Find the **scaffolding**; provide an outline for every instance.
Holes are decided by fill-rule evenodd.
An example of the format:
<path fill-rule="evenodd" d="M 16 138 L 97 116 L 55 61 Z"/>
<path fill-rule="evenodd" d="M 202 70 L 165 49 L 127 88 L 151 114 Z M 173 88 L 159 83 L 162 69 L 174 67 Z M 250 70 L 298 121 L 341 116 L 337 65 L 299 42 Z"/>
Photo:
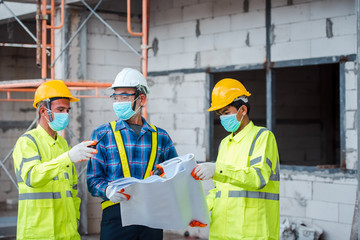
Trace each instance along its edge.
<path fill-rule="evenodd" d="M 131 29 L 131 0 L 127 0 L 127 29 L 130 35 L 142 38 L 141 53 L 132 46 L 101 17 L 96 11 L 104 0 L 99 0 L 93 9 L 83 0 L 79 0 L 90 12 L 89 14 L 55 57 L 55 30 L 63 28 L 65 24 L 65 0 L 61 0 L 60 5 L 53 0 L 36 0 L 36 36 L 32 33 L 4 1 L 0 0 L 0 7 L 4 6 L 11 15 L 35 42 L 35 44 L 15 43 L 0 43 L 0 47 L 9 47 L 36 48 L 36 64 L 41 70 L 41 74 L 40 79 L 0 81 L 0 92 L 4 92 L 6 97 L 0 98 L 0 102 L 31 102 L 34 98 L 15 98 L 13 93 L 24 93 L 35 92 L 38 86 L 47 81 L 55 78 L 55 65 L 58 60 L 87 23 L 93 15 L 101 22 L 119 39 L 136 55 L 140 58 L 142 71 L 143 75 L 147 78 L 148 55 L 149 15 L 149 0 L 142 0 L 142 11 L 141 32 L 133 32 Z M 77 91 L 95 91 L 95 93 L 86 95 L 80 94 L 75 96 L 79 98 L 105 98 L 109 96 L 102 96 L 99 91 L 111 86 L 111 84 L 86 80 L 74 80 L 64 79 L 65 84 L 72 90 Z M 18 188 L 16 181 L 5 166 L 5 164 L 13 152 L 13 147 L 3 160 L 0 160 L 0 169 L 3 169 L 15 187 Z M 60 23 L 57 27 L 55 24 L 55 17 L 57 8 L 60 8 Z M 87 233 L 87 220 L 83 218 L 82 222 L 84 233 Z M 79 181 L 86 169 L 85 165 L 78 173 Z M 32 129 L 38 119 L 35 119 L 30 125 L 26 131 Z M 143 114 L 146 119 L 146 104 L 143 110 Z M 71 136 L 75 136 L 70 129 L 66 129 Z M 12 2 L 24 2 L 15 0 Z M 50 62 L 48 62 L 48 57 L 50 57 Z M 49 33 L 50 39 L 47 38 Z M 50 76 L 47 75 L 50 71 Z"/>

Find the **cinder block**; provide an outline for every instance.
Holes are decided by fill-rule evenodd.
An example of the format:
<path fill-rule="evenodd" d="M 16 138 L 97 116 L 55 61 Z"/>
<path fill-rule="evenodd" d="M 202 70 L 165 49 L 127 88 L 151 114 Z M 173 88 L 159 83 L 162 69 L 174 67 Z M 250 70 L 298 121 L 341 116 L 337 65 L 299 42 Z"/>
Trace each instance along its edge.
<path fill-rule="evenodd" d="M 132 52 L 128 51 L 120 51 L 106 50 L 104 55 L 105 59 L 105 63 L 106 65 L 125 66 L 123 65 L 132 66 L 138 66 L 142 63 L 141 62 L 138 56 Z"/>
<path fill-rule="evenodd" d="M 169 70 L 173 69 L 194 68 L 195 66 L 195 53 L 180 53 L 178 54 L 169 56 Z"/>
<path fill-rule="evenodd" d="M 347 149 L 346 154 L 346 168 L 349 169 L 353 169 L 353 170 L 357 169 L 357 165 L 358 157 L 357 150 L 353 149 L 354 150 Z"/>
<path fill-rule="evenodd" d="M 356 26 L 356 16 L 354 15 L 345 15 L 343 16 L 335 17 L 331 18 L 331 20 L 333 23 L 332 29 L 333 31 L 334 36 L 348 35 L 352 35 L 355 36 L 356 32 L 356 28 L 353 27 Z"/>
<path fill-rule="evenodd" d="M 345 224 L 334 222 L 325 221 L 317 220 L 313 220 L 313 224 L 314 224 L 320 227 L 324 232 L 323 239 L 330 240 L 349 239 L 350 239 L 351 229 L 351 224 Z"/>
<path fill-rule="evenodd" d="M 274 25 L 274 42 L 275 44 L 283 42 L 287 42 L 290 41 L 291 28 L 291 24 L 285 24 L 283 25 Z"/>
<path fill-rule="evenodd" d="M 131 46 L 136 50 L 139 52 L 140 52 L 141 42 L 141 38 L 137 37 L 124 37 L 124 40 Z M 129 51 L 130 48 L 120 39 L 115 36 L 112 37 L 116 38 L 117 45 L 113 48 L 112 49 L 120 51 Z"/>
<path fill-rule="evenodd" d="M 217 33 L 229 32 L 230 30 L 230 17 L 228 14 L 227 16 L 223 16 L 214 18 L 208 18 L 201 20 L 200 21 L 200 31 L 201 35 L 205 35 Z"/>
<path fill-rule="evenodd" d="M 187 52 L 192 52 L 194 53 L 198 51 L 204 51 L 213 50 L 214 48 L 214 36 L 212 35 L 202 35 L 198 37 L 188 37 L 184 39 L 184 51 Z"/>
<path fill-rule="evenodd" d="M 179 129 L 183 129 L 196 128 L 203 129 L 206 125 L 207 115 L 209 114 L 205 113 L 195 113 L 191 114 L 184 113 L 180 114 L 175 114 L 175 118 L 174 119 L 176 124 L 176 128 Z"/>
<path fill-rule="evenodd" d="M 180 38 L 177 38 L 173 39 L 159 40 L 158 45 L 158 47 L 159 49 L 157 54 L 160 55 L 167 55 L 176 54 L 184 52 L 184 39 Z"/>
<path fill-rule="evenodd" d="M 306 40 L 303 41 L 289 42 L 274 44 L 272 47 L 272 61 L 277 61 L 288 60 L 299 59 L 310 58 L 311 56 L 311 48 L 310 41 Z"/>
<path fill-rule="evenodd" d="M 346 35 L 348 36 L 343 36 L 330 38 L 316 39 L 311 40 L 311 55 L 312 57 L 333 56 L 341 55 L 352 54 L 356 53 L 356 39 L 354 35 Z"/>
<path fill-rule="evenodd" d="M 242 13 L 231 15 L 231 29 L 232 31 L 236 30 L 240 30 L 251 29 L 259 27 L 264 27 L 265 25 L 265 15 L 264 11 L 257 11 L 253 12 Z"/>
<path fill-rule="evenodd" d="M 357 189 L 355 185 L 337 184 L 332 183 L 332 184 L 327 183 L 315 182 L 313 184 L 313 200 L 326 202 L 343 203 L 350 204 L 354 204 L 356 199 Z"/>
<path fill-rule="evenodd" d="M 291 41 L 295 41 L 307 39 L 325 38 L 326 36 L 326 21 L 323 19 L 320 20 L 310 21 L 294 23 L 291 24 Z"/>
<path fill-rule="evenodd" d="M 339 204 L 339 222 L 342 223 L 348 224 L 352 224 L 355 210 L 355 205 L 353 204 Z"/>
<path fill-rule="evenodd" d="M 305 217 L 305 213 L 306 209 L 305 206 L 304 206 L 294 199 L 290 198 L 285 198 L 280 196 L 280 215 L 282 216 L 301 217 Z"/>
<path fill-rule="evenodd" d="M 306 217 L 309 218 L 313 219 L 329 221 L 336 222 L 338 221 L 338 204 L 336 203 L 332 203 L 321 201 L 317 201 L 309 200 L 306 209 Z M 316 192 L 316 190 L 313 191 Z"/>
<path fill-rule="evenodd" d="M 260 10 L 264 10 L 266 5 L 265 0 L 251 0 L 253 1 L 249 1 L 249 12 Z M 272 6 L 273 8 L 273 3 Z"/>
<path fill-rule="evenodd" d="M 200 19 L 208 18 L 212 17 L 212 6 L 213 8 L 212 2 L 207 2 L 203 3 L 194 5 L 190 5 L 183 8 L 183 21 L 193 20 Z"/>
<path fill-rule="evenodd" d="M 246 43 L 247 31 L 243 30 L 239 30 L 241 31 L 235 31 L 227 32 L 216 34 L 214 36 L 214 41 L 215 49 L 219 50 L 220 49 L 234 48 L 245 47 Z"/>
<path fill-rule="evenodd" d="M 195 36 L 196 34 L 196 21 L 184 21 L 184 22 L 173 24 L 168 30 L 168 38 L 179 38 L 191 36 Z"/>
<path fill-rule="evenodd" d="M 193 5 L 197 3 L 199 1 L 195 0 L 180 0 L 178 1 L 174 1 L 174 7 L 181 7 L 189 5 Z"/>
<path fill-rule="evenodd" d="M 214 17 L 223 16 L 227 16 L 232 14 L 239 13 L 243 12 L 243 2 L 241 1 L 222 0 L 221 0 L 217 0 L 213 1 L 214 6 L 213 7 L 213 15 Z"/>
<path fill-rule="evenodd" d="M 184 82 L 180 84 L 179 84 L 174 87 L 174 91 L 176 91 L 176 95 L 179 100 L 180 100 L 183 98 L 193 97 L 197 97 L 202 98 L 203 96 L 205 101 L 206 91 L 208 91 L 209 90 L 205 88 L 205 82 Z"/>
<path fill-rule="evenodd" d="M 90 49 L 105 49 L 103 50 L 109 49 L 107 50 L 113 49 L 117 49 L 117 40 L 115 36 L 104 35 L 94 34 L 88 34 L 87 39 L 88 39 L 88 43 L 87 47 Z"/>
<path fill-rule="evenodd" d="M 149 110 L 148 112 L 149 122 L 154 125 L 163 129 L 166 131 L 168 131 L 171 129 L 176 129 L 175 124 L 176 124 L 174 114 L 162 113 L 161 114 L 155 113 L 151 113 Z M 149 106 L 150 108 L 150 103 Z"/>
<path fill-rule="evenodd" d="M 169 26 L 173 26 L 172 25 L 168 25 L 154 26 L 150 25 L 149 36 L 149 42 L 152 43 L 156 37 L 160 42 L 160 40 L 167 39 L 169 35 Z"/>
<path fill-rule="evenodd" d="M 181 22 L 182 18 L 182 8 L 177 7 L 175 8 L 169 8 L 162 10 L 153 12 L 153 15 L 152 20 L 153 20 L 155 25 L 159 25 L 170 24 L 174 23 Z"/>
<path fill-rule="evenodd" d="M 90 64 L 98 65 L 98 64 L 102 65 L 105 64 L 105 50 L 92 49 L 88 49 L 87 52 L 87 63 Z"/>
<path fill-rule="evenodd" d="M 266 35 L 265 28 L 256 28 L 254 29 L 250 29 L 249 32 L 249 45 L 252 46 L 265 46 L 266 44 Z"/>
<path fill-rule="evenodd" d="M 345 95 L 345 108 L 347 111 L 352 110 L 357 110 L 357 91 L 355 90 L 346 90 Z"/>
<path fill-rule="evenodd" d="M 301 22 L 306 21 L 310 19 L 310 5 L 308 4 L 303 4 L 299 5 L 294 5 L 281 7 L 273 8 L 272 11 L 271 15 L 272 19 L 272 24 L 278 25 L 279 24 L 290 23 Z"/>
<path fill-rule="evenodd" d="M 86 28 L 88 34 L 101 35 L 105 34 L 105 26 L 99 19 L 94 16 L 92 16 L 87 23 Z"/>
<path fill-rule="evenodd" d="M 230 64 L 227 63 L 225 58 L 224 61 L 225 65 L 251 64 L 262 63 L 264 62 L 265 58 L 265 47 L 256 46 L 254 47 L 247 47 L 241 48 L 231 49 L 230 56 L 231 60 Z"/>
<path fill-rule="evenodd" d="M 193 153 L 195 157 L 196 161 L 202 162 L 206 161 L 206 151 L 205 147 L 201 146 L 192 145 L 188 145 L 180 144 L 176 142 L 176 143 L 175 147 L 178 154 L 179 155 L 184 155 L 189 153 Z"/>
<path fill-rule="evenodd" d="M 339 16 L 354 15 L 355 11 L 354 2 L 350 0 L 338 1 L 334 0 L 331 0 L 327 1 L 315 1 L 310 4 L 310 7 L 311 19 L 322 19 L 334 17 Z"/>
<path fill-rule="evenodd" d="M 202 82 L 206 81 L 206 73 L 204 72 L 200 72 L 202 73 L 195 73 L 185 74 L 184 77 L 184 81 L 187 82 Z"/>
<path fill-rule="evenodd" d="M 345 65 L 345 89 L 348 90 L 357 90 L 357 77 L 355 72 L 356 70 L 354 64 L 354 62 L 346 62 Z"/>
<path fill-rule="evenodd" d="M 196 129 L 185 129 L 175 130 L 169 129 L 168 131 L 173 141 L 177 143 L 175 144 L 188 145 L 192 145 L 196 146 L 197 142 L 197 134 L 195 130 Z"/>
<path fill-rule="evenodd" d="M 123 37 L 127 37 L 131 36 L 127 29 L 127 20 L 125 19 L 121 19 L 123 20 L 107 20 L 106 22 L 110 25 L 112 29 Z M 139 19 L 140 18 L 134 17 L 131 20 L 131 30 L 134 32 L 140 32 L 141 30 Z M 107 35 L 114 36 L 114 34 L 112 31 L 112 30 L 102 23 L 105 29 L 105 34 Z"/>
<path fill-rule="evenodd" d="M 308 181 L 300 181 L 292 180 L 294 181 L 288 180 L 284 182 L 285 186 L 285 197 L 287 197 L 295 199 L 300 203 L 306 204 L 306 200 L 312 199 L 312 182 Z"/>
<path fill-rule="evenodd" d="M 346 149 L 357 149 L 358 145 L 357 144 L 358 140 L 357 142 L 357 130 L 353 129 L 355 130 L 346 130 L 345 135 L 345 145 Z"/>
<path fill-rule="evenodd" d="M 116 66 L 95 65 L 88 65 L 87 69 L 87 73 L 88 79 L 96 80 L 101 81 L 106 81 L 110 82 L 114 80 L 120 68 Z"/>
<path fill-rule="evenodd" d="M 169 68 L 169 56 L 156 56 L 156 57 L 149 55 L 148 66 L 148 72 L 163 71 L 168 70 Z"/>
<path fill-rule="evenodd" d="M 173 8 L 174 6 L 174 5 L 173 1 L 163 0 L 159 0 L 157 1 L 156 1 L 150 4 L 150 9 L 153 13 L 153 11 L 157 11 L 166 9 Z"/>
<path fill-rule="evenodd" d="M 350 111 L 346 111 L 345 114 L 345 125 L 346 129 L 355 129 L 356 111 L 352 111 L 352 110 Z"/>

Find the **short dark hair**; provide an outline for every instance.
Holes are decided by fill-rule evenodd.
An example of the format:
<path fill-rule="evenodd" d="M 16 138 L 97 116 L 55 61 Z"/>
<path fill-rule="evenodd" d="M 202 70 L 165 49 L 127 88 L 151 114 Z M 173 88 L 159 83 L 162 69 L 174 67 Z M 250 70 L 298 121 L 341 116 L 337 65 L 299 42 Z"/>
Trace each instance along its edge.
<path fill-rule="evenodd" d="M 246 103 L 242 100 L 239 100 L 235 101 L 229 104 L 228 106 L 234 106 L 238 111 L 240 107 L 244 105 L 247 107 L 247 115 L 251 114 L 250 113 L 250 106 L 249 102 L 246 102 Z"/>

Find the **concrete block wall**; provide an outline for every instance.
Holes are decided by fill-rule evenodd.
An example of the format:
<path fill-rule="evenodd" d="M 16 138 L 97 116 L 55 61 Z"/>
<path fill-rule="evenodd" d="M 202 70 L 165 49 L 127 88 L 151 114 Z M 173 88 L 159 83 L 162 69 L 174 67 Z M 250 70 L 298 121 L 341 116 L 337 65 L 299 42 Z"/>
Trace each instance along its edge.
<path fill-rule="evenodd" d="M 281 221 L 288 217 L 291 221 L 303 221 L 319 227 L 324 230 L 324 239 L 330 240 L 345 239 L 350 239 L 351 229 L 355 207 L 356 196 L 357 192 L 357 185 L 356 174 L 346 174 L 342 173 L 330 174 L 322 172 L 307 172 L 282 170 L 281 174 L 280 195 L 280 207 Z"/>
<path fill-rule="evenodd" d="M 205 91 L 206 87 L 205 78 L 205 73 L 197 73 L 191 74 L 175 73 L 168 76 L 149 77 L 149 81 L 150 93 L 148 99 L 148 111 L 149 121 L 155 125 L 166 130 L 172 139 L 179 155 L 183 155 L 189 153 L 194 153 L 197 161 L 205 161 L 207 157 L 207 151 L 206 124 L 208 103 Z"/>

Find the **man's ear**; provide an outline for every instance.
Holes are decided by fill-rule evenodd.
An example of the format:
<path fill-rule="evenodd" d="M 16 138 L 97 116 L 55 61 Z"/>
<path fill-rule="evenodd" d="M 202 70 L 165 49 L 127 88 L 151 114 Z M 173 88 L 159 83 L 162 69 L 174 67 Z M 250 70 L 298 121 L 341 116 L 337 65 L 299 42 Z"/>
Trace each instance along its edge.
<path fill-rule="evenodd" d="M 142 107 L 146 105 L 147 100 L 146 95 L 142 94 L 140 96 L 141 103 L 140 101 Z"/>
<path fill-rule="evenodd" d="M 242 110 L 243 113 L 242 114 L 244 117 L 247 113 L 247 109 L 248 110 L 246 105 L 243 105 L 241 106 Z"/>

